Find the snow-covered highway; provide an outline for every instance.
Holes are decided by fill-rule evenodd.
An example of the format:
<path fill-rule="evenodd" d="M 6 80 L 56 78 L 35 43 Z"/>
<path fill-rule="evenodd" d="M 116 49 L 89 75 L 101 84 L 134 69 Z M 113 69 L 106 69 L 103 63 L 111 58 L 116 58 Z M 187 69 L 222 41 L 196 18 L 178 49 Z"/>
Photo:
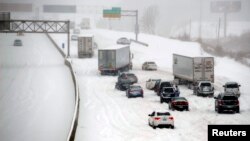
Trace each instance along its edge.
<path fill-rule="evenodd" d="M 0 36 L 0 140 L 3 141 L 52 141 L 66 141 L 70 128 L 74 110 L 75 98 L 74 86 L 71 74 L 69 68 L 65 66 L 64 59 L 46 36 L 45 34 L 24 34 L 24 36 L 18 36 L 15 34 L 7 34 L 1 33 Z M 19 47 L 12 46 L 15 39 L 21 39 L 23 43 L 23 46 Z"/>
<path fill-rule="evenodd" d="M 241 85 L 242 96 L 240 98 L 241 114 L 217 114 L 214 110 L 214 99 L 210 98 L 198 97 L 192 94 L 192 90 L 187 89 L 185 86 L 180 86 L 181 95 L 187 98 L 190 103 L 190 111 L 186 112 L 171 111 L 175 119 L 175 125 L 176 129 L 157 129 L 155 130 L 148 126 L 148 114 L 155 109 L 163 109 L 168 110 L 168 104 L 160 104 L 160 98 L 152 91 L 146 90 L 145 83 L 149 78 L 160 78 L 164 80 L 173 80 L 172 69 L 172 54 L 175 53 L 194 56 L 210 55 L 204 52 L 197 43 L 187 42 L 183 42 L 145 34 L 139 34 L 139 40 L 149 43 L 149 47 L 145 47 L 140 45 L 134 44 L 131 45 L 131 50 L 134 55 L 133 64 L 134 68 L 131 72 L 135 74 L 138 78 L 138 82 L 144 89 L 145 94 L 143 99 L 141 98 L 130 99 L 126 98 L 125 93 L 114 88 L 118 77 L 110 76 L 101 76 L 98 71 L 97 64 L 97 51 L 93 58 L 89 58 L 83 59 L 73 58 L 73 66 L 79 81 L 80 99 L 80 111 L 79 122 L 76 137 L 76 141 L 86 140 L 93 141 L 153 141 L 172 140 L 177 141 L 181 140 L 196 141 L 207 140 L 207 124 L 250 124 L 250 94 L 248 96 L 250 80 L 250 69 L 228 58 L 215 57 L 215 80 L 216 94 L 223 90 L 222 85 L 228 81 L 238 81 Z M 99 48 L 104 48 L 114 44 L 118 38 L 122 37 L 135 38 L 133 33 L 120 32 L 105 30 L 95 29 L 92 31 L 84 31 L 87 33 L 91 32 L 95 35 L 95 39 Z M 142 71 L 141 66 L 144 61 L 155 61 L 159 67 L 159 71 Z M 52 35 L 59 45 L 67 39 L 58 35 Z M 77 49 L 73 41 L 72 48 L 72 52 L 71 56 L 77 57 Z"/>

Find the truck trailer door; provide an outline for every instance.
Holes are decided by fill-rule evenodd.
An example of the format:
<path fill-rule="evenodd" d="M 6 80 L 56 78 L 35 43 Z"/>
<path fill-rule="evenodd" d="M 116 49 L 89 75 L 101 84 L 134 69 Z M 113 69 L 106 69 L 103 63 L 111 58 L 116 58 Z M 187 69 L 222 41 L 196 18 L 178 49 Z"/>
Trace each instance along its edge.
<path fill-rule="evenodd" d="M 212 57 L 207 57 L 205 58 L 204 59 L 203 66 L 204 72 L 203 76 L 205 80 L 211 80 L 209 81 L 214 82 L 214 58 Z"/>

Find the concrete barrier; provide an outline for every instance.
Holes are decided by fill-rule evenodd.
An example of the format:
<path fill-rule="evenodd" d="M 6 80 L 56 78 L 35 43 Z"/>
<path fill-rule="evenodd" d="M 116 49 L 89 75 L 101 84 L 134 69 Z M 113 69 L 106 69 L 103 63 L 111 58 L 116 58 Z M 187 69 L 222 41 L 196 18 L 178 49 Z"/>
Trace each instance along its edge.
<path fill-rule="evenodd" d="M 78 123 L 79 111 L 79 103 L 80 103 L 78 82 L 73 68 L 72 65 L 72 60 L 68 58 L 65 58 L 66 56 L 66 55 L 60 48 L 52 38 L 49 34 L 46 33 L 46 35 L 56 48 L 65 60 L 65 65 L 69 67 L 72 77 L 75 89 L 75 103 L 74 112 L 72 120 L 70 129 L 67 137 L 67 141 L 74 141 L 77 127 Z"/>

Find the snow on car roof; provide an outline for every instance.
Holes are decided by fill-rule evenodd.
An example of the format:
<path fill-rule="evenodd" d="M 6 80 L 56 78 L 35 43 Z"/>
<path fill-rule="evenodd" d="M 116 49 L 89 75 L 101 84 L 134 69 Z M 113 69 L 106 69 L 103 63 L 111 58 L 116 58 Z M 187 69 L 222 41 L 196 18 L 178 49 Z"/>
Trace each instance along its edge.
<path fill-rule="evenodd" d="M 224 83 L 228 85 L 229 84 L 239 84 L 236 82 L 228 82 Z"/>
<path fill-rule="evenodd" d="M 171 113 L 166 110 L 162 109 L 157 109 L 159 110 L 154 110 L 155 112 L 160 113 L 169 113 L 171 116 Z"/>

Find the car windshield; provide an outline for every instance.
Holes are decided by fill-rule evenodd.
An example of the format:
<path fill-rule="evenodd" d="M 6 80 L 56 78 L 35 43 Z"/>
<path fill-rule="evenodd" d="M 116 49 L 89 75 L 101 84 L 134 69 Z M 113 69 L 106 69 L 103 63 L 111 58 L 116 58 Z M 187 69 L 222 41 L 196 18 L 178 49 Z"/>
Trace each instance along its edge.
<path fill-rule="evenodd" d="M 209 86 L 210 88 L 211 84 L 209 83 L 201 83 L 201 85 L 202 87 L 207 86 Z"/>
<path fill-rule="evenodd" d="M 171 88 L 166 88 L 162 90 L 166 93 L 173 93 L 175 91 Z"/>
<path fill-rule="evenodd" d="M 224 95 L 223 100 L 237 100 L 237 97 L 235 96 L 225 96 Z"/>
<path fill-rule="evenodd" d="M 156 63 L 152 62 L 148 62 L 148 64 L 153 64 L 154 65 Z"/>
<path fill-rule="evenodd" d="M 168 112 L 157 112 L 157 115 L 160 116 L 169 116 L 171 114 Z"/>
<path fill-rule="evenodd" d="M 125 74 L 128 76 L 136 76 L 133 74 Z"/>
<path fill-rule="evenodd" d="M 172 100 L 176 101 L 188 101 L 183 97 L 177 97 Z"/>
<path fill-rule="evenodd" d="M 142 88 L 139 86 L 131 86 L 131 90 L 140 90 Z"/>
<path fill-rule="evenodd" d="M 229 84 L 225 86 L 228 88 L 238 88 L 238 84 Z"/>
<path fill-rule="evenodd" d="M 161 87 L 171 87 L 171 83 L 169 82 L 163 82 L 162 84 L 161 82 Z"/>

